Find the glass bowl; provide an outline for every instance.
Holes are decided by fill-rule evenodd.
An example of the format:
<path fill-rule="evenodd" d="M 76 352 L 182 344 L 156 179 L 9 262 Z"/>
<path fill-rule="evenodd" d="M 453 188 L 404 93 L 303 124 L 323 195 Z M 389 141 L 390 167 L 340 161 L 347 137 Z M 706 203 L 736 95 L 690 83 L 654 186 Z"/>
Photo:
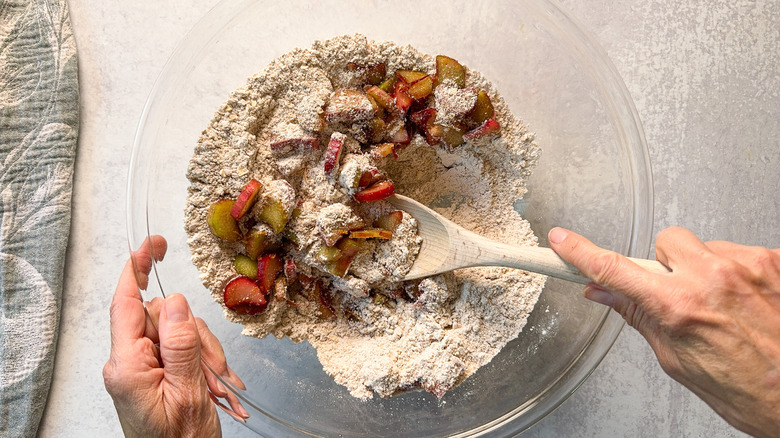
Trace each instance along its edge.
<path fill-rule="evenodd" d="M 156 264 L 145 299 L 174 292 L 182 293 L 221 341 L 229 363 L 248 387 L 245 391 L 234 389 L 251 415 L 245 425 L 264 436 L 512 436 L 528 428 L 570 396 L 599 363 L 618 336 L 623 322 L 615 313 L 582 298 L 579 286 L 550 279 L 523 332 L 486 366 L 440 400 L 426 392 L 410 392 L 388 399 L 357 400 L 324 373 L 311 345 L 270 338 L 260 340 L 240 335 L 241 326 L 228 322 L 201 283 L 190 258 L 183 222 L 187 185 L 186 168 L 199 135 L 228 94 L 273 59 L 297 47 L 309 47 L 315 40 L 361 32 L 371 39 L 410 44 L 425 53 L 452 56 L 490 79 L 515 113 L 535 131 L 542 153 L 525 198 L 515 204 L 545 245 L 547 231 L 556 224 L 576 230 L 602 246 L 634 257 L 647 257 L 652 226 L 652 182 L 648 156 L 641 125 L 627 90 L 603 50 L 555 3 L 545 0 L 477 2 L 463 1 L 422 2 L 397 0 L 391 5 L 376 1 L 224 1 L 218 4 L 190 32 L 171 57 L 152 90 L 139 123 L 130 166 L 127 198 L 129 245 L 136 249 L 149 234 L 165 235 L 170 246 L 164 261 Z"/>

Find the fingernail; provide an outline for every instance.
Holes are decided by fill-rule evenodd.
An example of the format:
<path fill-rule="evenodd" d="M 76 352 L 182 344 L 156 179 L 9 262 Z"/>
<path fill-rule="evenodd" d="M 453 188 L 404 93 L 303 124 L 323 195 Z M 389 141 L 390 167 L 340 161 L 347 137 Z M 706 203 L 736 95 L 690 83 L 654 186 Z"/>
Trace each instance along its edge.
<path fill-rule="evenodd" d="M 613 307 L 614 303 L 614 297 L 610 292 L 594 286 L 590 285 L 585 287 L 584 296 L 588 299 L 595 302 L 609 307 Z"/>
<path fill-rule="evenodd" d="M 179 294 L 175 294 L 167 297 L 165 301 L 165 308 L 167 319 L 172 322 L 179 322 L 188 320 L 189 316 L 189 309 L 185 298 Z"/>
<path fill-rule="evenodd" d="M 556 227 L 551 230 L 548 235 L 549 241 L 553 243 L 558 244 L 562 243 L 568 235 L 568 232 L 562 228 Z"/>

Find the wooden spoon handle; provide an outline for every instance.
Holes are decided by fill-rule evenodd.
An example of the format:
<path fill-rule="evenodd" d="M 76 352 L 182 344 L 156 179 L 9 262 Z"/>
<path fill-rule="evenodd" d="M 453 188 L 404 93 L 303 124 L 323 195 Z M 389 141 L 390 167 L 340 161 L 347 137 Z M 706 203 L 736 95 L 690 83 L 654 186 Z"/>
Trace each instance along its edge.
<path fill-rule="evenodd" d="M 529 246 L 519 247 L 499 243 L 495 243 L 491 246 L 482 247 L 482 253 L 479 258 L 479 264 L 484 266 L 495 265 L 522 269 L 582 284 L 586 284 L 591 281 L 576 268 L 563 260 L 551 248 Z M 651 272 L 668 273 L 669 269 L 658 261 L 628 257 L 630 261 Z"/>

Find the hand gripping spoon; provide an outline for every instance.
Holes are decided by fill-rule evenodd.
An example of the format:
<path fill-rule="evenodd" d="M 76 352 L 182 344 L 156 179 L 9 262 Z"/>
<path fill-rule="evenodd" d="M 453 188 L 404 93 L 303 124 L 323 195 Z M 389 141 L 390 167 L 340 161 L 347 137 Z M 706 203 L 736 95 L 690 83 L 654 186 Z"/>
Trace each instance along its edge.
<path fill-rule="evenodd" d="M 419 202 L 398 194 L 384 199 L 397 208 L 407 212 L 417 220 L 419 234 L 423 240 L 420 251 L 413 265 L 403 280 L 413 280 L 461 268 L 481 266 L 500 266 L 521 269 L 586 285 L 591 281 L 576 268 L 561 259 L 552 249 L 533 246 L 514 246 L 494 241 L 467 230 L 443 217 Z M 645 259 L 628 258 L 646 270 L 657 272 L 670 272 L 667 268 L 659 262 Z"/>

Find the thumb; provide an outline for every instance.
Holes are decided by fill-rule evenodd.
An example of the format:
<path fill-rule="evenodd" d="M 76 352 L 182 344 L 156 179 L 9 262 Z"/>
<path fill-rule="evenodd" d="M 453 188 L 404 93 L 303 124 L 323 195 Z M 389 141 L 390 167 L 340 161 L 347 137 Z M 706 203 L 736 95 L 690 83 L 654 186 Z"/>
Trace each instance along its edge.
<path fill-rule="evenodd" d="M 200 363 L 201 353 L 200 337 L 195 320 L 184 296 L 180 294 L 172 294 L 166 298 L 160 313 L 159 322 L 160 355 L 162 360 L 165 373 L 165 379 L 175 387 L 187 391 L 195 385 L 201 385 L 204 381 Z"/>

